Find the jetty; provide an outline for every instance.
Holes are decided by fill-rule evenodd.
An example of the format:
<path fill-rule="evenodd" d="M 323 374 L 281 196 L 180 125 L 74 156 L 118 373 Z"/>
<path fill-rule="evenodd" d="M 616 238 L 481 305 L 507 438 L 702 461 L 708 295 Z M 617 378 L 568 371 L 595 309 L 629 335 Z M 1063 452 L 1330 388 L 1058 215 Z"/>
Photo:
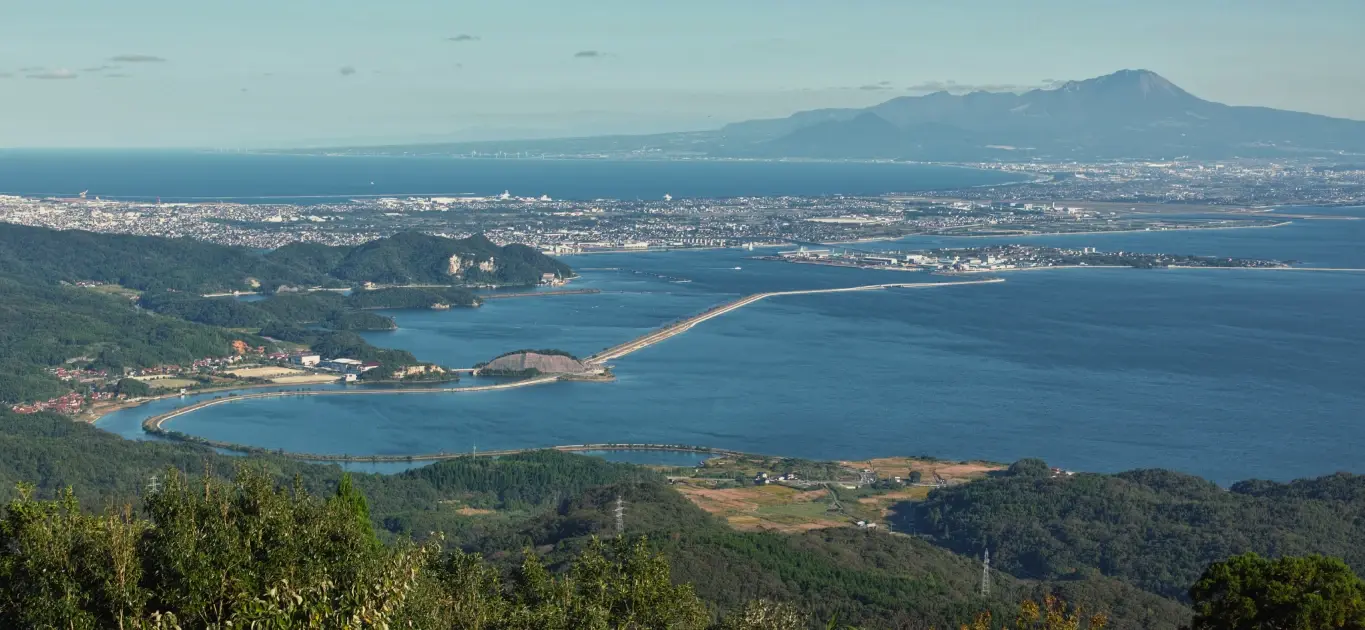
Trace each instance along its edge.
<path fill-rule="evenodd" d="M 566 289 L 564 290 L 553 290 L 509 293 L 477 293 L 477 297 L 483 300 L 488 300 L 522 298 L 596 294 L 601 293 L 601 289 Z"/>

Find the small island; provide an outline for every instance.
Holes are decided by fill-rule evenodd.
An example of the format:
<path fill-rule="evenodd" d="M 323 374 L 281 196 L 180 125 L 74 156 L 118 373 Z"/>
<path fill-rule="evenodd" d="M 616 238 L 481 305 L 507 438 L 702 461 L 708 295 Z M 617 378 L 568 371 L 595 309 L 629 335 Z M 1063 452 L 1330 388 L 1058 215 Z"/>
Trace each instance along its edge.
<path fill-rule="evenodd" d="M 475 366 L 475 375 L 482 376 L 532 378 L 543 376 L 558 376 L 567 380 L 611 380 L 615 378 L 605 366 L 584 362 L 566 351 L 549 349 L 547 350 L 518 350 L 502 354 L 488 362 Z"/>

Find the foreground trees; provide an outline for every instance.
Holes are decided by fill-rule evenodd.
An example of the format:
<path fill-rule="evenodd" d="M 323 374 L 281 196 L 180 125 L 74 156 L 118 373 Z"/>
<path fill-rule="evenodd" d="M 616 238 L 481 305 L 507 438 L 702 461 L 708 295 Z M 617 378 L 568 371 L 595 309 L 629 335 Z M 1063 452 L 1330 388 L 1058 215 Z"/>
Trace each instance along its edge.
<path fill-rule="evenodd" d="M 1287 630 L 1365 629 L 1365 584 L 1340 560 L 1321 556 L 1289 557 L 1272 560 L 1249 553 L 1211 564 L 1201 578 L 1190 590 L 1196 613 L 1191 628 L 1195 630 L 1255 630 L 1264 629 Z"/>
<path fill-rule="evenodd" d="M 502 630 L 561 629 L 794 630 L 835 625 L 839 618 L 811 620 L 796 600 L 743 602 L 720 621 L 689 585 L 674 584 L 669 563 L 640 540 L 589 541 L 552 569 L 528 549 L 514 568 L 491 566 L 482 555 L 442 551 L 439 538 L 422 545 L 405 540 L 385 546 L 374 533 L 365 496 L 344 476 L 332 497 L 320 498 L 304 491 L 301 484 L 280 488 L 264 473 L 245 469 L 235 480 L 193 479 L 170 470 L 162 487 L 148 495 L 140 516 L 127 509 L 94 515 L 82 511 L 69 490 L 51 501 L 38 501 L 28 487 L 0 514 L 0 628 L 136 629 L 263 628 L 396 628 Z M 1315 556 L 1269 560 L 1248 554 L 1212 564 L 1189 594 L 1196 607 L 1194 630 L 1365 628 L 1365 585 L 1340 561 Z M 1109 621 L 1047 596 L 1038 604 L 1027 601 L 1003 627 L 984 614 L 966 629 L 1099 630 Z"/>
<path fill-rule="evenodd" d="M 263 474 L 246 471 L 233 482 L 169 475 L 164 487 L 147 498 L 145 521 L 125 511 L 95 516 L 84 514 L 69 491 L 56 501 L 35 501 L 27 490 L 9 506 L 0 522 L 0 627 L 9 628 L 527 628 L 705 628 L 710 614 L 689 587 L 672 584 L 667 562 L 641 542 L 589 545 L 564 576 L 553 576 L 531 552 L 509 584 L 477 555 L 441 555 L 437 543 L 380 545 L 369 524 L 364 501 L 348 482 L 327 501 L 313 497 L 298 488 L 279 489 Z"/>

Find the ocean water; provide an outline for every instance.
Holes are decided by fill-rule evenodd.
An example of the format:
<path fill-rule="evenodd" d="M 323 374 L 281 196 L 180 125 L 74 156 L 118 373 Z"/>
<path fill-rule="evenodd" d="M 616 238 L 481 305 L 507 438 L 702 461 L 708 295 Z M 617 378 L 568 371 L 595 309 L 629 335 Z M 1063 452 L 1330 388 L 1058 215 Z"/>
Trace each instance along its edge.
<path fill-rule="evenodd" d="M 869 195 L 1005 183 L 1023 180 L 1018 174 L 937 166 L 868 163 L 462 159 L 418 157 L 333 157 L 228 153 L 0 150 L 0 194 L 73 196 L 82 191 L 106 198 L 175 201 L 218 199 L 246 202 L 322 203 L 363 196 L 450 195 L 496 195 L 506 190 L 522 197 L 548 195 L 556 199 L 658 199 L 669 193 L 677 198 L 794 195 Z"/>
<path fill-rule="evenodd" d="M 1000 284 L 771 298 L 698 325 L 692 331 L 615 361 L 616 383 L 560 383 L 512 391 L 433 396 L 302 397 L 220 405 L 177 420 L 177 429 L 206 437 L 309 452 L 400 454 L 596 442 L 688 443 L 818 459 L 913 455 L 1004 461 L 1036 456 L 1070 469 L 1107 472 L 1157 466 L 1198 474 L 1225 484 L 1245 478 L 1289 479 L 1346 470 L 1365 472 L 1358 450 L 1365 444 L 1365 273 L 1246 270 L 1071 269 L 1012 273 Z M 567 259 L 584 276 L 575 286 L 603 289 L 600 294 L 493 301 L 478 309 L 394 312 L 401 329 L 368 335 L 371 341 L 452 366 L 469 365 L 517 348 L 558 348 L 585 355 L 737 296 L 762 291 L 947 279 L 927 274 L 833 268 L 749 260 L 744 250 L 585 255 Z M 996 241 L 1094 246 L 1103 250 L 1154 251 L 1295 259 L 1320 267 L 1365 267 L 1365 220 L 1300 221 L 1282 228 L 989 239 L 918 238 L 860 246 L 887 249 L 975 245 Z M 180 402 L 112 415 L 99 426 L 136 438 L 139 419 Z M 667 282 L 650 274 L 684 277 L 691 283 Z"/>

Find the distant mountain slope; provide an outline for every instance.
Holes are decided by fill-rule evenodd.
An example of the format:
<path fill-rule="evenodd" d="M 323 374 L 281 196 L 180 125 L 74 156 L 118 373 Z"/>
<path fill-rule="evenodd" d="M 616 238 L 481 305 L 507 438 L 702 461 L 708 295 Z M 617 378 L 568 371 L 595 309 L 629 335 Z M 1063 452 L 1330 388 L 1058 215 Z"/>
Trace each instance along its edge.
<path fill-rule="evenodd" d="M 944 92 L 896 98 L 865 109 L 830 109 L 799 112 L 785 119 L 748 121 L 727 126 L 722 131 L 730 151 L 756 156 L 777 157 L 880 158 L 949 159 L 967 155 L 987 157 L 1004 155 L 1000 146 L 1026 150 L 1029 154 L 1084 158 L 1101 157 L 1220 157 L 1365 151 L 1365 122 L 1265 108 L 1230 106 L 1201 99 L 1148 70 L 1125 70 L 1113 74 L 1020 94 L 983 92 L 955 95 Z M 867 116 L 878 118 L 877 130 Z"/>
<path fill-rule="evenodd" d="M 1260 107 L 1232 106 L 1201 99 L 1149 70 L 1123 70 L 1116 73 L 1022 93 L 981 91 L 958 95 L 945 92 L 898 97 L 867 108 L 832 108 L 797 112 L 788 117 L 732 123 L 716 131 L 647 135 L 341 149 L 335 151 L 365 154 L 458 154 L 504 152 L 621 156 L 655 155 L 764 158 L 905 159 L 936 161 L 1050 158 L 1073 159 L 1135 158 L 1139 159 L 1265 157 L 1307 155 L 1365 154 L 1365 122 Z"/>

